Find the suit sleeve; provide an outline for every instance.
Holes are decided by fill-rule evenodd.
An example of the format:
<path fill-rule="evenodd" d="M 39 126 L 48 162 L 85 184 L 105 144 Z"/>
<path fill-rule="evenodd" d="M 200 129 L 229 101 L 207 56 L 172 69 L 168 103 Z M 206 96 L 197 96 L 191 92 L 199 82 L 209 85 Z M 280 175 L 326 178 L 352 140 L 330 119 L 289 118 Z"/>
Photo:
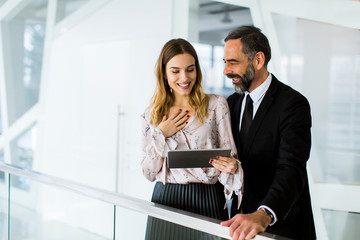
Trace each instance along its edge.
<path fill-rule="evenodd" d="M 280 116 L 278 129 L 279 133 L 279 142 L 277 164 L 273 182 L 267 194 L 261 204 L 269 207 L 275 212 L 278 219 L 280 220 L 284 218 L 301 194 L 307 180 L 306 165 L 309 156 L 311 145 L 311 134 L 310 130 L 311 126 L 311 116 L 309 103 L 304 96 L 298 94 L 293 97 L 286 100 L 280 112 Z"/>

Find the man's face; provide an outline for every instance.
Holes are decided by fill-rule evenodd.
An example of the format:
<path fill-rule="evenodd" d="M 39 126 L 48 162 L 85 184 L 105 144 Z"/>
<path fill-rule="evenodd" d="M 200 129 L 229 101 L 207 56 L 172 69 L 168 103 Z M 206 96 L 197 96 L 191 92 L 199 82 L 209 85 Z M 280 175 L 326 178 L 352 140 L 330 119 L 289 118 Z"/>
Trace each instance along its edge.
<path fill-rule="evenodd" d="M 242 42 L 238 39 L 232 39 L 234 40 L 229 40 L 225 43 L 224 54 L 224 59 L 225 64 L 224 73 L 228 78 L 232 79 L 235 91 L 239 93 L 245 92 L 249 89 L 251 84 L 255 77 L 255 70 L 251 62 L 248 61 L 248 57 L 243 53 L 242 48 Z"/>

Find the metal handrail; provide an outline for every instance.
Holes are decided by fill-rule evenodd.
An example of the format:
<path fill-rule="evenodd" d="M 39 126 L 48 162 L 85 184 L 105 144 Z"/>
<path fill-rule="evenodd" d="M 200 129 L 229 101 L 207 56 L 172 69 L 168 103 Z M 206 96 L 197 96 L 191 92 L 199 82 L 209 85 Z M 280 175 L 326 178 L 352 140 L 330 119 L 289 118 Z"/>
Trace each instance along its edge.
<path fill-rule="evenodd" d="M 122 194 L 96 188 L 61 178 L 49 175 L 32 170 L 24 168 L 1 162 L 0 163 L 0 171 L 6 172 L 14 175 L 21 176 L 53 186 L 54 186 L 95 199 L 138 212 L 157 218 L 180 225 L 200 231 L 227 239 L 231 239 L 228 228 L 220 225 L 220 221 L 200 215 L 184 211 L 170 207 L 150 202 Z M 282 239 L 266 233 L 256 235 L 255 240 L 270 239 Z"/>

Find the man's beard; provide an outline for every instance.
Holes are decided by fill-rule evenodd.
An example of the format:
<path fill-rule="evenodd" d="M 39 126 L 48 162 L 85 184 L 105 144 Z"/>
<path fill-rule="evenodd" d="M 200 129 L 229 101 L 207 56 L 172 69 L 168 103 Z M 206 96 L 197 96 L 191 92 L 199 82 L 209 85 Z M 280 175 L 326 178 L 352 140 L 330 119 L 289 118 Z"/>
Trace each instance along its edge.
<path fill-rule="evenodd" d="M 243 77 L 237 74 L 228 74 L 227 77 L 231 79 L 235 78 L 239 78 L 241 79 L 240 82 L 236 83 L 233 83 L 234 88 L 235 92 L 239 93 L 243 93 L 249 90 L 250 86 L 253 81 L 255 77 L 255 70 L 252 64 L 253 63 L 250 63 Z"/>

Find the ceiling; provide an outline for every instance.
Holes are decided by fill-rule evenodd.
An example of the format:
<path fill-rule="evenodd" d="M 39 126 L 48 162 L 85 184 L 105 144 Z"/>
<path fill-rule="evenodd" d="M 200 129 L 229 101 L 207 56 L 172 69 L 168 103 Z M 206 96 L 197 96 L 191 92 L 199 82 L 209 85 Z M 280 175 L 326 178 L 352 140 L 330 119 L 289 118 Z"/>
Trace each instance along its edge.
<path fill-rule="evenodd" d="M 224 39 L 230 30 L 234 29 L 239 26 L 244 25 L 253 25 L 250 10 L 247 8 L 239 6 L 227 4 L 221 2 L 206 0 L 199 0 L 199 6 L 198 11 L 199 17 L 198 22 L 199 38 L 199 42 L 214 45 L 224 45 Z"/>
<path fill-rule="evenodd" d="M 224 3 L 216 1 L 206 0 L 198 0 L 192 3 L 199 4 L 195 7 L 198 15 L 198 22 L 199 42 L 202 43 L 214 45 L 224 45 L 223 39 L 225 38 L 229 31 L 241 25 L 253 25 L 250 11 L 248 8 Z M 45 21 L 46 17 L 47 5 L 48 0 L 33 0 L 28 4 L 15 17 L 25 19 L 37 19 Z M 60 20 L 73 12 L 89 1 L 90 0 L 58 0 L 58 4 L 64 12 L 57 12 L 57 20 Z"/>

